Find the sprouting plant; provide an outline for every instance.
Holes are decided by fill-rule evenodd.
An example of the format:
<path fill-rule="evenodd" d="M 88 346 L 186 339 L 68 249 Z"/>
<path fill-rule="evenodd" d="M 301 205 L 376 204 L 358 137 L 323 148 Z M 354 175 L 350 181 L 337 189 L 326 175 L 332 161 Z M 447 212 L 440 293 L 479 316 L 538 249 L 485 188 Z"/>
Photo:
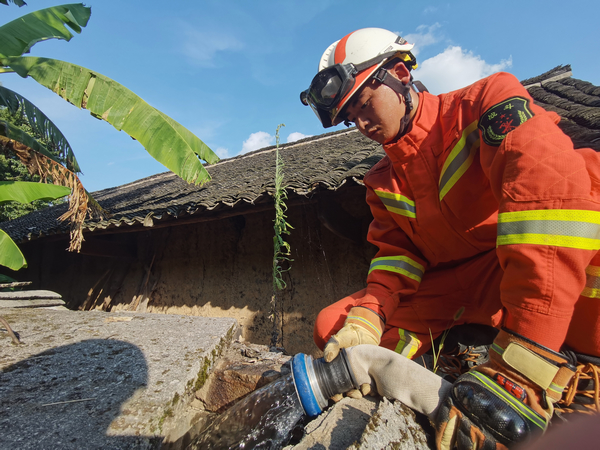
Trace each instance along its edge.
<path fill-rule="evenodd" d="M 444 331 L 441 336 L 439 345 L 436 352 L 434 341 L 431 330 L 429 328 L 429 332 L 432 345 L 433 361 L 433 373 L 437 373 L 436 372 L 438 368 L 439 358 L 441 353 L 443 349 L 445 340 L 450 330 L 454 325 L 460 318 L 465 311 L 465 307 L 461 306 L 456 312 L 453 317 L 452 323 L 451 321 Z"/>
<path fill-rule="evenodd" d="M 286 288 L 286 284 L 283 278 L 283 274 L 291 269 L 290 263 L 294 260 L 290 258 L 291 250 L 289 243 L 284 240 L 284 235 L 290 235 L 290 229 L 294 228 L 286 221 L 287 217 L 285 213 L 287 209 L 285 202 L 287 198 L 286 186 L 284 184 L 284 164 L 279 152 L 279 130 L 285 124 L 279 124 L 276 130 L 276 161 L 275 184 L 274 200 L 275 208 L 274 231 L 274 243 L 273 266 L 272 276 L 273 280 L 273 292 L 270 304 L 271 309 L 269 318 L 273 323 L 273 329 L 271 339 L 271 346 L 275 347 L 279 344 L 283 342 L 283 324 L 281 323 L 283 319 L 283 301 L 281 300 L 278 306 L 278 292 Z"/>

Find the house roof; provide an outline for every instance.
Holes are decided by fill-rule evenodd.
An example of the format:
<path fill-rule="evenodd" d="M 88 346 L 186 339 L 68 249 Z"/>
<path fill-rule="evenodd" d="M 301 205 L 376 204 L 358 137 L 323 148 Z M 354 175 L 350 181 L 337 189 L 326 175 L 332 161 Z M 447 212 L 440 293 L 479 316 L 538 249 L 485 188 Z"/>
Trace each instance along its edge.
<path fill-rule="evenodd" d="M 522 82 L 534 99 L 536 103 L 547 110 L 557 112 L 562 118 L 560 125 L 564 132 L 570 136 L 576 148 L 589 147 L 600 152 L 600 88 L 588 82 L 573 78 L 570 65 L 557 67 L 537 77 L 528 79 Z"/>
<path fill-rule="evenodd" d="M 189 185 L 171 172 L 166 172 L 117 187 L 94 192 L 93 197 L 112 215 L 108 220 L 88 220 L 83 228 L 89 231 L 132 225 L 151 225 L 159 221 L 228 210 L 262 204 L 270 204 L 274 189 L 275 157 L 276 146 L 272 146 L 250 153 L 221 161 L 206 168 L 213 179 L 202 187 Z M 364 137 L 353 128 L 308 138 L 293 143 L 280 145 L 279 150 L 284 163 L 285 181 L 290 199 L 296 196 L 308 196 L 318 190 L 336 190 L 345 185 L 361 183 L 362 177 L 384 154 L 380 146 Z M 545 109 L 557 112 L 563 119 L 559 125 L 572 139 L 576 147 L 591 147 L 600 152 L 600 88 L 572 77 L 570 65 L 557 67 L 539 76 L 522 81 L 536 102 Z M 20 242 L 48 235 L 68 233 L 68 224 L 57 222 L 57 218 L 66 211 L 66 204 L 34 212 L 15 220 L 0 225 L 15 241 Z"/>
<path fill-rule="evenodd" d="M 105 220 L 87 220 L 83 228 L 90 231 L 118 227 L 125 225 L 150 225 L 158 221 L 184 217 L 212 211 L 218 212 L 252 205 L 271 204 L 274 187 L 276 146 L 272 146 L 206 166 L 212 180 L 200 187 L 187 183 L 171 172 L 158 174 L 124 185 L 95 192 L 91 194 L 112 216 Z M 355 128 L 308 138 L 278 147 L 283 162 L 284 180 L 290 200 L 295 196 L 307 196 L 319 189 L 336 190 L 349 183 L 361 183 L 362 176 L 385 154 L 379 145 L 363 136 Z M 68 223 L 58 223 L 57 218 L 66 211 L 66 204 L 36 211 L 17 219 L 0 225 L 15 241 L 20 242 L 47 235 L 68 233 Z"/>

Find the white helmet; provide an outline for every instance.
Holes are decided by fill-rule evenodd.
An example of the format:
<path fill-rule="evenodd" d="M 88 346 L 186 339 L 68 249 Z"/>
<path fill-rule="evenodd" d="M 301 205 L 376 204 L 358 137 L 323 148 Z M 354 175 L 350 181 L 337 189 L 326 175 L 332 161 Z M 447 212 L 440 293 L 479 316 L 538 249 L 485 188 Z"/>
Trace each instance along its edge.
<path fill-rule="evenodd" d="M 304 104 L 311 106 L 325 127 L 336 125 L 342 121 L 337 116 L 355 92 L 383 65 L 394 58 L 399 58 L 404 61 L 409 69 L 416 68 L 416 60 L 410 51 L 415 46 L 389 30 L 377 28 L 366 28 L 352 32 L 329 46 L 323 54 L 319 62 L 318 73 L 313 80 L 309 89 L 301 93 L 301 99 Z"/>

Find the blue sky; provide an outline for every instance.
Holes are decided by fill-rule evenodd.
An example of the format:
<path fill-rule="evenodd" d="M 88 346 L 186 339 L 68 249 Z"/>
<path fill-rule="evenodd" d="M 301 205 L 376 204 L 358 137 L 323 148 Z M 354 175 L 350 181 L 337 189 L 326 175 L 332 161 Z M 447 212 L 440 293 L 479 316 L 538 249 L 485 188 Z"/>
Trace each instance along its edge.
<path fill-rule="evenodd" d="M 281 143 L 325 132 L 311 110 L 300 103 L 298 94 L 307 87 L 316 72 L 317 63 L 325 48 L 351 31 L 366 27 L 380 27 L 395 31 L 414 44 L 420 67 L 414 74 L 435 94 L 462 87 L 499 70 L 511 72 L 521 80 L 538 75 L 560 64 L 572 64 L 574 77 L 600 85 L 599 28 L 600 4 L 597 0 L 579 1 L 530 0 L 490 2 L 480 0 L 432 1 L 403 1 L 305 0 L 301 1 L 233 0 L 226 1 L 182 0 L 97 0 L 84 3 L 93 8 L 89 25 L 70 41 L 45 41 L 33 47 L 31 54 L 64 60 L 92 69 L 117 81 L 188 128 L 222 157 L 230 157 L 276 143 L 274 136 L 278 123 L 286 124 L 280 131 Z M 122 132 L 67 103 L 31 79 L 22 79 L 14 74 L 0 74 L 0 81 L 5 87 L 17 91 L 41 108 L 61 129 L 73 147 L 84 174 L 81 179 L 88 190 L 93 191 L 127 183 L 167 170 L 146 153 L 142 146 Z M 56 1 L 28 0 L 28 6 L 22 7 L 0 5 L 0 25 L 34 10 L 62 4 Z"/>

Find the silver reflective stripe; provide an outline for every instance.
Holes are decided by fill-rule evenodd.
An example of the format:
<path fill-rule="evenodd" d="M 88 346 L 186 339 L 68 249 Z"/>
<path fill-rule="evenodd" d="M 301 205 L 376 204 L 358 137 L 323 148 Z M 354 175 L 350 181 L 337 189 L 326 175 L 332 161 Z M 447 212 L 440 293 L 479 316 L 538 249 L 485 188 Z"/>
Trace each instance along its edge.
<path fill-rule="evenodd" d="M 534 210 L 500 213 L 498 217 L 497 240 L 497 245 L 526 244 L 551 246 L 582 249 L 587 250 L 600 250 L 600 212 L 586 210 L 550 209 L 548 210 Z"/>
<path fill-rule="evenodd" d="M 416 218 L 416 207 L 414 201 L 400 194 L 383 191 L 379 190 L 375 190 L 375 192 L 386 208 L 390 212 L 412 218 Z"/>
<path fill-rule="evenodd" d="M 416 216 L 416 209 L 414 205 L 410 205 L 410 204 L 404 201 L 394 200 L 385 198 L 381 198 L 383 204 L 387 207 L 397 208 L 405 211 L 408 213 L 412 213 L 412 216 Z"/>
<path fill-rule="evenodd" d="M 580 237 L 595 239 L 600 238 L 600 228 L 598 224 L 583 222 L 544 220 L 528 220 L 524 221 L 498 223 L 497 235 L 504 235 L 532 233 L 535 234 L 543 234 Z"/>
<path fill-rule="evenodd" d="M 590 288 L 591 289 L 600 289 L 600 277 L 587 274 L 586 279 L 586 287 Z"/>
<path fill-rule="evenodd" d="M 422 265 L 408 257 L 404 256 L 393 256 L 391 257 L 382 257 L 372 260 L 369 272 L 370 273 L 374 270 L 386 270 L 404 275 L 416 281 L 420 282 L 424 274 L 424 268 Z"/>
<path fill-rule="evenodd" d="M 596 299 L 600 298 L 600 267 L 591 265 L 586 268 L 586 285 L 581 294 L 583 296 Z"/>

